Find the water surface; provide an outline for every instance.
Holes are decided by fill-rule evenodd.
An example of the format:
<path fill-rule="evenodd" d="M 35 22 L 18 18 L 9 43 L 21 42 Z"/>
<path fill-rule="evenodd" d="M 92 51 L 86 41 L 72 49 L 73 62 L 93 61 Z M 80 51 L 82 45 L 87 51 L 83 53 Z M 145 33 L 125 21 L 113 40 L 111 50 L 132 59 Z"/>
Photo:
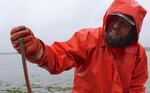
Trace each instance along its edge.
<path fill-rule="evenodd" d="M 31 80 L 34 93 L 71 93 L 71 89 L 73 80 L 73 69 L 69 71 L 66 71 L 61 74 L 57 75 L 51 75 L 44 69 L 40 68 L 36 65 L 28 62 L 28 67 L 30 80 Z M 27 90 L 26 90 L 23 73 L 22 64 L 20 55 L 16 54 L 0 54 L 0 93 L 26 93 Z M 149 79 L 146 85 L 147 91 L 146 93 L 150 93 L 150 81 Z M 150 60 L 150 52 L 147 52 L 148 59 Z M 150 68 L 150 63 L 149 66 Z M 19 92 L 14 92 L 17 91 Z"/>

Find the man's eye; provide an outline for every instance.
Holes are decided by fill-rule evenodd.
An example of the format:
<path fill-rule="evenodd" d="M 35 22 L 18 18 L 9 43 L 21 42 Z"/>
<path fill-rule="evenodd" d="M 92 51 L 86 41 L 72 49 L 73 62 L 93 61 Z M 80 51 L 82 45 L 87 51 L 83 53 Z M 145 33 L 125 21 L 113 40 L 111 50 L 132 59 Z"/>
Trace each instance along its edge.
<path fill-rule="evenodd" d="M 120 24 L 122 25 L 126 25 L 126 22 L 122 21 L 121 22 Z"/>

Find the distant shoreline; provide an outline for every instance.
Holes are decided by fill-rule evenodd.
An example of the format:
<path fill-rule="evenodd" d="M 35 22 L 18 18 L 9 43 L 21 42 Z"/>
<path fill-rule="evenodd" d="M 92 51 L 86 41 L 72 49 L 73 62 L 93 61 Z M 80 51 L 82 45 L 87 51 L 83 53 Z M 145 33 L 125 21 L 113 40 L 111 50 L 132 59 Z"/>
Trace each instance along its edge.
<path fill-rule="evenodd" d="M 7 52 L 5 53 L 0 53 L 1 54 L 19 54 L 16 52 Z"/>
<path fill-rule="evenodd" d="M 150 51 L 150 47 L 145 47 L 146 52 L 147 51 Z"/>

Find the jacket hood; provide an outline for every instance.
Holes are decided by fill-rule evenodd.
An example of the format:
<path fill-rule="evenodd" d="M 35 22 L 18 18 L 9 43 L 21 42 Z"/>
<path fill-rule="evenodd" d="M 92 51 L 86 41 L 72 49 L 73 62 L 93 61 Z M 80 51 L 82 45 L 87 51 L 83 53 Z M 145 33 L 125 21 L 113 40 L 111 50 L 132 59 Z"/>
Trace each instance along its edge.
<path fill-rule="evenodd" d="M 139 3 L 134 0 L 114 0 L 114 1 L 111 5 L 106 12 L 104 17 L 103 20 L 103 31 L 105 31 L 106 27 L 107 20 L 109 15 L 113 13 L 118 13 L 127 15 L 133 18 L 136 25 L 136 29 L 138 37 L 137 35 L 138 39 L 139 37 L 139 33 L 140 33 L 143 21 L 144 18 L 147 12 L 140 4 L 139 6 Z"/>

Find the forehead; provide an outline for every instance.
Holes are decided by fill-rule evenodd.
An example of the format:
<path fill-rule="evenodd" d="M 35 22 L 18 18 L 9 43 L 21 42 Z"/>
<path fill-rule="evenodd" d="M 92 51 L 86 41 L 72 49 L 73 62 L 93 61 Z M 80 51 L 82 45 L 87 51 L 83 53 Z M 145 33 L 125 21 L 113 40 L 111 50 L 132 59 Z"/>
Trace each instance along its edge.
<path fill-rule="evenodd" d="M 108 27 L 114 27 L 114 26 L 118 28 L 120 28 L 127 31 L 128 33 L 128 30 L 131 30 L 133 26 L 134 25 L 132 25 L 127 21 L 123 18 L 119 16 L 113 15 L 112 17 L 112 14 L 109 18 L 108 22 L 107 20 Z M 117 24 L 117 25 L 116 26 L 116 24 Z"/>
<path fill-rule="evenodd" d="M 122 17 L 115 15 L 110 15 L 109 17 L 109 21 L 121 21 L 126 22 L 130 24 L 128 21 L 127 21 Z"/>
<path fill-rule="evenodd" d="M 111 24 L 118 23 L 121 25 L 119 26 L 126 26 L 130 27 L 134 26 L 127 21 L 127 20 L 122 17 L 115 15 L 110 15 L 108 19 L 108 23 L 107 21 L 108 25 L 110 22 Z"/>

